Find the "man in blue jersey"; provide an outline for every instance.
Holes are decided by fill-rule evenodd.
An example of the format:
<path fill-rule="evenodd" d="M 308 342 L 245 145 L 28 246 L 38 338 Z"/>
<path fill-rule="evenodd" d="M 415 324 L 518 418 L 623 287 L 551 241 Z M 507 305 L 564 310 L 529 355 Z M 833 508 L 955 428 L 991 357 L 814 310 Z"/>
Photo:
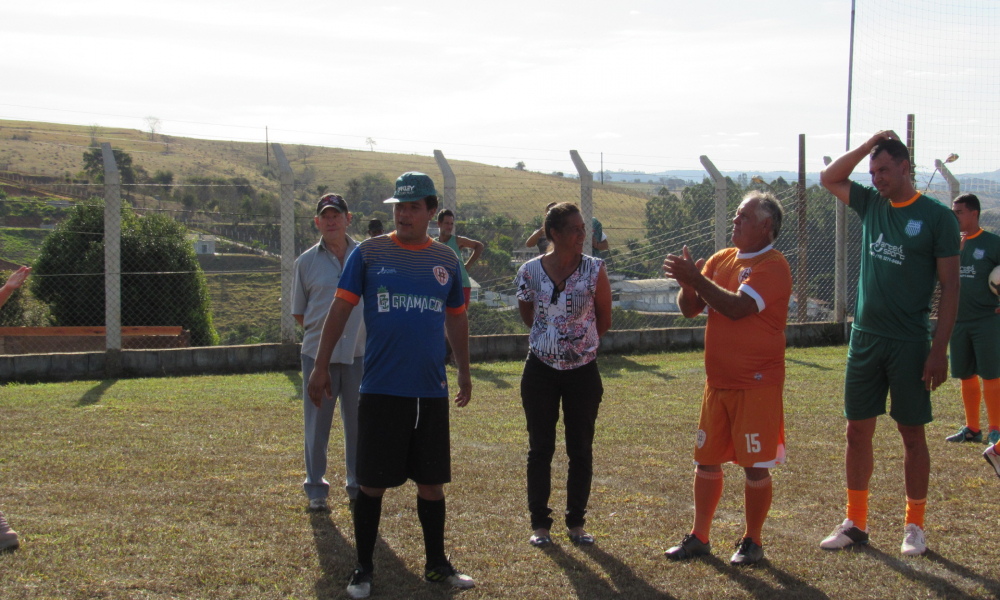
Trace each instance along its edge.
<path fill-rule="evenodd" d="M 354 307 L 363 299 L 366 331 L 365 366 L 358 412 L 358 449 L 356 475 L 360 487 L 353 512 L 358 562 L 346 591 L 351 598 L 366 598 L 370 593 L 374 569 L 373 556 L 381 513 L 382 497 L 387 488 L 398 487 L 411 478 L 418 486 L 417 512 L 423 529 L 426 556 L 425 579 L 463 589 L 474 587 L 473 579 L 455 570 L 444 552 L 445 505 L 443 485 L 451 479 L 447 379 L 445 369 L 445 333 L 451 344 L 458 367 L 458 392 L 453 401 L 461 408 L 469 403 L 472 389 L 468 350 L 468 327 L 459 261 L 452 249 L 427 237 L 427 228 L 437 209 L 437 195 L 432 179 L 423 173 L 409 172 L 398 177 L 394 196 L 384 202 L 393 204 L 395 232 L 363 241 L 348 259 L 325 324 L 315 362 L 326 365 Z M 324 369 L 314 369 L 308 383 L 308 393 L 314 402 L 331 391 L 329 376 Z"/>

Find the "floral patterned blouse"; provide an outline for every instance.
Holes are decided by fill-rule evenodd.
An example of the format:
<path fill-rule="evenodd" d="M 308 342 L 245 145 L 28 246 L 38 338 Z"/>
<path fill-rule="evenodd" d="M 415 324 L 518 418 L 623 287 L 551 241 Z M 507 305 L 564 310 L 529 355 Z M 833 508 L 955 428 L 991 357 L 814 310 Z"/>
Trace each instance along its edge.
<path fill-rule="evenodd" d="M 580 265 L 566 280 L 564 290 L 560 292 L 556 291 L 556 285 L 542 267 L 542 256 L 522 264 L 515 279 L 517 300 L 534 303 L 534 318 L 529 337 L 529 345 L 532 352 L 548 366 L 561 370 L 578 368 L 594 360 L 599 343 L 599 337 L 597 333 L 594 299 L 598 277 L 603 260 L 583 254 Z"/>

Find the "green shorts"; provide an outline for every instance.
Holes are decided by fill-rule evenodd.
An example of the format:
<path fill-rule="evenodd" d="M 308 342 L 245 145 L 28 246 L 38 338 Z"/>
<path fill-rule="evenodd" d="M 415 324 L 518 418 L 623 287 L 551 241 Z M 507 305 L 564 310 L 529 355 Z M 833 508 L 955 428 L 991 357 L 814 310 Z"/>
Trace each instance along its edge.
<path fill-rule="evenodd" d="M 976 374 L 986 380 L 1000 378 L 1000 314 L 980 319 L 956 322 L 949 344 L 951 372 L 952 377 L 967 379 Z"/>
<path fill-rule="evenodd" d="M 888 414 L 899 424 L 913 426 L 926 424 L 933 421 L 930 394 L 922 380 L 924 365 L 929 354 L 930 341 L 902 341 L 867 333 L 854 329 L 851 334 L 845 378 L 845 417 L 850 420 L 862 420 L 886 414 L 886 398 L 891 396 L 891 409 Z"/>

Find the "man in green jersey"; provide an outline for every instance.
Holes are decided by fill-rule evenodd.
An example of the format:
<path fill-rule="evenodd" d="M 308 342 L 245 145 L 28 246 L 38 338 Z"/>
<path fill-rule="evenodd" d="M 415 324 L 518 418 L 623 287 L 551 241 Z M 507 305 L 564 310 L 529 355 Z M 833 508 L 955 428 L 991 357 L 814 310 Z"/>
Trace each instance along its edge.
<path fill-rule="evenodd" d="M 887 394 L 891 399 L 890 416 L 895 420 L 904 445 L 906 515 L 901 553 L 918 556 L 927 550 L 923 527 L 930 468 L 924 426 L 932 420 L 930 393 L 947 379 L 947 346 L 954 325 L 959 297 L 959 229 L 957 219 L 947 207 L 915 190 L 911 179 L 909 151 L 894 132 L 884 130 L 829 165 L 821 174 L 821 183 L 861 217 L 863 242 L 856 305 L 845 378 L 845 415 L 847 419 L 846 480 L 848 490 L 847 517 L 820 545 L 827 550 L 867 543 L 868 485 L 874 468 L 873 441 L 877 416 L 885 414 Z M 932 296 L 938 279 L 942 288 L 936 331 L 931 341 L 929 318 Z M 867 155 L 873 188 L 849 180 L 854 169 Z"/>
<path fill-rule="evenodd" d="M 438 213 L 439 236 L 436 240 L 452 248 L 459 260 L 466 308 L 468 308 L 471 298 L 471 284 L 468 274 L 467 269 L 478 260 L 484 249 L 484 245 L 482 242 L 454 234 L 455 222 L 454 212 L 449 209 L 444 209 Z M 468 261 L 464 260 L 461 249 L 468 248 L 473 251 Z"/>
<path fill-rule="evenodd" d="M 981 442 L 983 437 L 980 427 L 980 396 L 985 400 L 989 425 L 988 441 L 992 445 L 1000 441 L 1000 328 L 1000 317 L 997 313 L 999 298 L 989 289 L 989 276 L 992 270 L 1000 264 L 1000 237 L 984 231 L 979 225 L 980 201 L 974 194 L 963 194 L 953 201 L 953 211 L 958 220 L 962 237 L 960 281 L 961 291 L 957 320 L 950 344 L 951 375 L 961 380 L 961 389 L 967 424 L 946 440 L 954 442 Z M 980 376 L 983 380 L 981 391 Z"/>

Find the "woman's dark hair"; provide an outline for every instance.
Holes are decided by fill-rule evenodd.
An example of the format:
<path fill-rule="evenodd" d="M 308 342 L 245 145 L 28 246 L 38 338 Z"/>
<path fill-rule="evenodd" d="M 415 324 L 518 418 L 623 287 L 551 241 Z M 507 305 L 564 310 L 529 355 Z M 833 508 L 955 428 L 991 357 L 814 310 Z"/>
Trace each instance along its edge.
<path fill-rule="evenodd" d="M 566 225 L 568 219 L 571 215 L 580 213 L 579 207 L 573 203 L 567 202 L 560 202 L 550 207 L 547 212 L 544 221 L 545 237 L 552 241 L 551 231 L 554 230 L 561 232 Z"/>

